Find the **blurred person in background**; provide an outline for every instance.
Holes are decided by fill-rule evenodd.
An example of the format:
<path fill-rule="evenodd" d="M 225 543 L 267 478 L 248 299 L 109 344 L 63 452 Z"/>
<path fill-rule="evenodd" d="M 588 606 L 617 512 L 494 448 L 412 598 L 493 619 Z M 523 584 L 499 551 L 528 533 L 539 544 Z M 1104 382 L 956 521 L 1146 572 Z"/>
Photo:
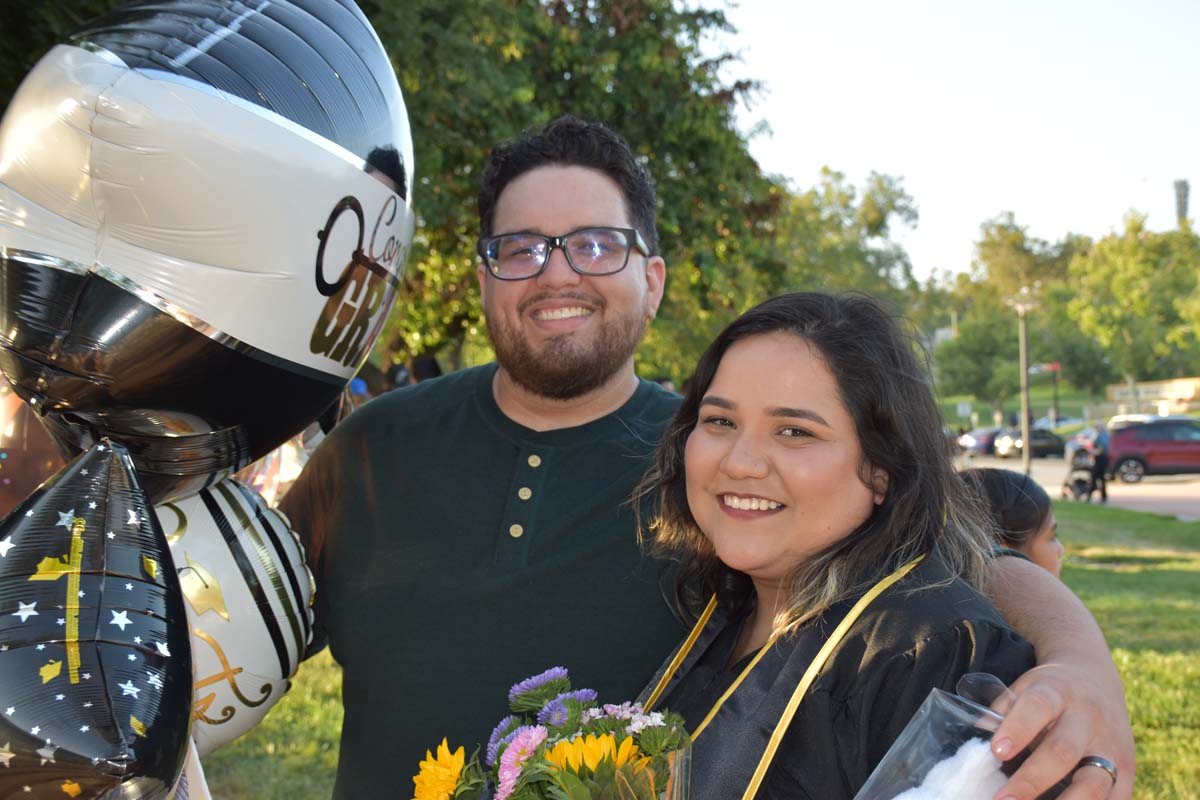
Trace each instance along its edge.
<path fill-rule="evenodd" d="M 965 469 L 961 474 L 968 485 L 976 490 L 997 527 L 998 544 L 997 553 L 1026 559 L 1056 576 L 1060 576 L 1064 548 L 1057 535 L 1057 524 L 1049 496 L 1043 488 L 1029 476 L 1010 470 L 994 468 Z"/>

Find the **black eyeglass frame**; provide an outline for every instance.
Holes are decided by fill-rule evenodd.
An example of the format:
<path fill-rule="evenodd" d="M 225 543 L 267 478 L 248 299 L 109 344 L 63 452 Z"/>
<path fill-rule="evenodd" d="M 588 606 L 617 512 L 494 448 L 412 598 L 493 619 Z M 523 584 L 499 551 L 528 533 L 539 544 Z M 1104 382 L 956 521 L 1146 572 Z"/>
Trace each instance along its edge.
<path fill-rule="evenodd" d="M 492 276 L 500 280 L 515 281 L 535 278 L 544 272 L 551 255 L 555 249 L 561 249 L 571 269 L 582 276 L 605 276 L 619 273 L 627 267 L 631 252 L 636 249 L 648 258 L 651 254 L 649 247 L 643 237 L 637 229 L 611 226 L 588 226 L 570 231 L 560 236 L 552 236 L 526 231 L 511 232 L 494 236 L 482 237 L 477 240 L 477 252 Z M 569 251 L 565 246 L 567 239 L 575 234 L 592 230 L 621 232 L 632 242 L 626 249 L 625 257 L 620 267 L 606 272 L 594 272 L 581 270 L 574 262 Z M 489 245 L 499 240 L 511 236 L 528 236 L 540 239 L 546 242 L 548 246 L 543 262 L 537 270 L 531 274 L 518 277 L 510 277 L 499 274 L 486 252 Z"/>

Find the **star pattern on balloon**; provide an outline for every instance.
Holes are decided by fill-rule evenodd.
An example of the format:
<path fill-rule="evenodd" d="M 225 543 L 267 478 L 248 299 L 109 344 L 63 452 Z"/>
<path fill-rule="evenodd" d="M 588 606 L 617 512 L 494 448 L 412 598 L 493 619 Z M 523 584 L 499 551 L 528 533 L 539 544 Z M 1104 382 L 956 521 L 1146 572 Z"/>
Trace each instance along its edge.
<path fill-rule="evenodd" d="M 20 617 L 22 623 L 26 622 L 30 616 L 38 616 L 36 609 L 37 601 L 33 601 L 28 603 L 22 601 L 18 601 L 19 609 L 12 615 Z"/>
<path fill-rule="evenodd" d="M 0 521 L 0 541 L 6 541 L 0 567 L 0 597 L 10 598 L 0 612 L 0 736 L 0 796 L 17 788 L 3 784 L 5 766 L 29 780 L 31 770 L 46 770 L 46 776 L 30 783 L 40 791 L 52 788 L 54 796 L 93 796 L 96 779 L 113 786 L 127 778 L 93 771 L 79 765 L 180 758 L 173 751 L 142 750 L 163 737 L 164 711 L 175 715 L 167 735 L 185 743 L 190 706 L 190 656 L 187 652 L 187 623 L 181 593 L 169 600 L 168 584 L 176 579 L 166 541 L 144 497 L 119 482 L 135 480 L 127 462 L 108 447 L 101 457 L 93 448 L 44 485 L 32 506 L 19 516 Z M 103 534 L 132 519 L 136 523 L 114 541 Z M 178 646 L 189 656 L 181 660 L 169 658 Z M 77 467 L 90 458 L 87 476 Z M 79 795 L 66 793 L 66 786 L 79 787 Z M 170 782 L 172 766 L 161 777 Z"/>

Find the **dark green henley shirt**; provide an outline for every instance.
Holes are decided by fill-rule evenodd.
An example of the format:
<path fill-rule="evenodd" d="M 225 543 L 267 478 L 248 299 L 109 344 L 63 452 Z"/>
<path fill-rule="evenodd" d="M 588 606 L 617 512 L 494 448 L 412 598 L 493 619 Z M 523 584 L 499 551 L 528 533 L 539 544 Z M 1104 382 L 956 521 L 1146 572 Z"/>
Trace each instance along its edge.
<path fill-rule="evenodd" d="M 420 758 L 444 738 L 471 751 L 506 713 L 506 692 L 513 683 L 555 665 L 569 668 L 574 688 L 594 687 L 604 703 L 633 699 L 684 632 L 671 615 L 659 585 L 659 568 L 637 545 L 630 494 L 680 399 L 643 380 L 630 400 L 614 414 L 578 427 L 537 433 L 503 416 L 491 391 L 495 364 L 462 371 L 379 397 L 351 415 L 321 445 L 281 505 L 307 545 L 317 581 L 317 618 L 344 673 L 344 717 L 335 798 L 408 797 Z"/>

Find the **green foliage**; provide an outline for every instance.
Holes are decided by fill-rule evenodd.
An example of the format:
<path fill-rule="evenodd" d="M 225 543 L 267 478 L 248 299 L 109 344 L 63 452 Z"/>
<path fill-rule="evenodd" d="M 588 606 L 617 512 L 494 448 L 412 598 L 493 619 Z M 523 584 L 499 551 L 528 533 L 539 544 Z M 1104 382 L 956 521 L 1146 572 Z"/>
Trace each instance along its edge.
<path fill-rule="evenodd" d="M 999 410 L 1007 399 L 1017 394 L 1019 387 L 1017 317 L 994 298 L 982 292 L 970 313 L 960 322 L 958 336 L 940 343 L 934 352 L 939 388 L 946 393 L 972 394 Z"/>
<path fill-rule="evenodd" d="M 1200 344 L 1195 327 L 1185 315 L 1196 295 L 1200 273 L 1200 239 L 1188 229 L 1158 234 L 1145 230 L 1145 217 L 1132 213 L 1126 218 L 1124 232 L 1107 236 L 1087 250 L 1076 255 L 1070 263 L 1070 275 L 1077 294 L 1067 307 L 1083 333 L 1094 337 L 1106 351 L 1116 371 L 1131 381 L 1178 377 L 1200 369 Z"/>
<path fill-rule="evenodd" d="M 664 713 L 664 726 L 647 728 L 641 733 L 640 746 L 641 751 L 648 756 L 655 757 L 680 749 L 687 744 L 686 724 L 683 718 L 678 714 L 668 711 Z"/>
<path fill-rule="evenodd" d="M 1096 616 L 1108 639 L 1124 683 L 1137 746 L 1137 783 L 1134 796 L 1138 799 L 1196 798 L 1200 777 L 1200 647 L 1200 522 L 1182 522 L 1172 517 L 1079 504 L 1054 503 L 1059 533 L 1067 548 L 1063 578 Z"/>
<path fill-rule="evenodd" d="M 1066 262 L 1061 256 L 1059 249 L 1046 242 L 1028 235 L 1025 227 L 1017 225 L 1013 212 L 1007 212 L 981 225 L 981 237 L 976 246 L 977 257 L 975 263 L 976 276 L 1002 296 L 1013 296 L 1023 287 L 1032 287 L 1064 279 L 1066 275 Z"/>
<path fill-rule="evenodd" d="M 1119 379 L 1119 375 L 1114 370 L 1105 350 L 1096 339 L 1081 332 L 1078 325 L 1068 312 L 1068 305 L 1076 292 L 1066 283 L 1051 284 L 1044 292 L 1043 311 L 1034 316 L 1030 338 L 1036 361 L 1058 361 L 1062 368 L 1062 378 L 1090 394 L 1102 394 L 1105 387 Z"/>
<path fill-rule="evenodd" d="M 942 290 L 950 297 L 932 296 L 930 307 L 941 311 L 943 320 L 948 309 L 958 312 L 960 337 L 967 335 L 967 341 L 954 343 L 938 351 L 936 361 L 940 380 L 950 375 L 953 383 L 942 386 L 946 391 L 970 393 L 998 409 L 1019 390 L 1017 315 L 1007 302 L 1027 286 L 1035 304 L 1027 316 L 1030 363 L 1059 362 L 1063 378 L 1095 395 L 1117 378 L 1104 349 L 1094 337 L 1081 331 L 1078 322 L 1066 311 L 1076 292 L 1068 276 L 1068 263 L 1092 244 L 1086 238 L 1070 234 L 1053 244 L 1031 237 L 1010 211 L 982 224 L 972 275 L 959 275 L 955 284 Z"/>
<path fill-rule="evenodd" d="M 477 748 L 465 762 L 458 786 L 453 793 L 453 800 L 483 800 L 487 791 L 487 776 L 481 764 L 481 749 Z"/>
<path fill-rule="evenodd" d="M 117 6 L 122 0 L 32 0 L 28 2 L 0 2 L 0 109 L 6 108 L 12 95 L 25 75 L 48 49 L 66 39 L 69 34 L 77 30 L 87 21 Z"/>
<path fill-rule="evenodd" d="M 570 690 L 570 681 L 566 678 L 552 678 L 534 688 L 513 696 L 509 704 L 511 710 L 517 714 L 540 711 L 547 703 L 561 694 Z"/>

